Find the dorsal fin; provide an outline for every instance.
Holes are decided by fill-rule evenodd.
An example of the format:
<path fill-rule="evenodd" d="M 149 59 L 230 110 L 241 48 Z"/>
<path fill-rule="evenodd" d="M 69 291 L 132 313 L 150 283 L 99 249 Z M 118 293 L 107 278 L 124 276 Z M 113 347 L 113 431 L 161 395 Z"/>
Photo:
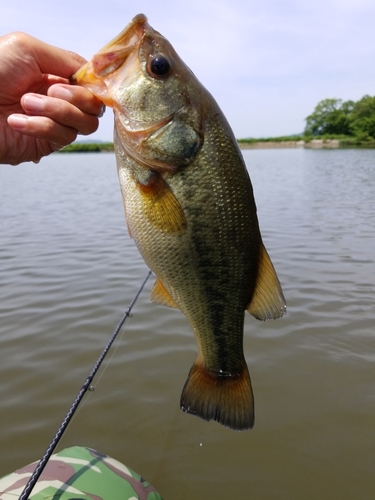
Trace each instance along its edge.
<path fill-rule="evenodd" d="M 284 315 L 286 311 L 286 305 L 284 296 L 276 272 L 268 254 L 263 244 L 261 244 L 259 259 L 259 263 L 257 279 L 255 289 L 251 301 L 246 310 L 256 318 L 260 320 L 276 319 Z"/>
<path fill-rule="evenodd" d="M 158 277 L 152 289 L 151 294 L 151 300 L 156 303 L 164 306 L 174 308 L 178 308 L 178 307 L 175 302 L 165 288 L 163 284 L 159 278 Z"/>

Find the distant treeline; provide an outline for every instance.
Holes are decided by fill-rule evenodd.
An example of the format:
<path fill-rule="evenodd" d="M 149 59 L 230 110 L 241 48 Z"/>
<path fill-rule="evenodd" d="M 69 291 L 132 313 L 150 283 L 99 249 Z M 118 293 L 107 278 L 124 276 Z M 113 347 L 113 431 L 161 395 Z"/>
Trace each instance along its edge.
<path fill-rule="evenodd" d="M 76 142 L 67 146 L 59 151 L 63 153 L 74 152 L 101 152 L 112 151 L 114 150 L 114 146 L 112 142 L 97 142 L 99 143 L 94 142 L 84 143 Z"/>
<path fill-rule="evenodd" d="M 375 141 L 375 98 L 367 95 L 357 102 L 349 100 L 344 102 L 340 99 L 325 99 L 319 102 L 315 108 L 313 113 L 306 118 L 306 125 L 304 133 L 306 135 L 316 136 L 327 135 L 345 136 L 351 138 L 355 138 L 361 141 Z"/>
<path fill-rule="evenodd" d="M 243 143 L 248 144 L 254 144 L 260 142 L 291 142 L 304 140 L 305 138 L 303 134 L 299 135 L 283 136 L 274 137 L 262 138 L 242 138 L 237 140 L 239 144 Z"/>
<path fill-rule="evenodd" d="M 304 132 L 298 135 L 287 136 L 259 139 L 240 139 L 239 143 L 274 142 L 303 141 L 308 143 L 315 139 L 330 140 L 335 139 L 339 141 L 340 146 L 375 146 L 375 98 L 367 95 L 358 101 L 343 101 L 340 99 L 325 99 L 319 102 L 315 108 L 312 114 L 305 119 L 306 125 Z"/>

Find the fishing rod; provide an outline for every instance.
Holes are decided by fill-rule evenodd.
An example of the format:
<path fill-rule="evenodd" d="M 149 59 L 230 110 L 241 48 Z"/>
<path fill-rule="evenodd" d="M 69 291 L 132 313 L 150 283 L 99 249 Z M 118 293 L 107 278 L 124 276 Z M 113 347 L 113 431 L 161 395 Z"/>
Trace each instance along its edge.
<path fill-rule="evenodd" d="M 83 397 L 88 390 L 90 390 L 93 379 L 105 357 L 113 343 L 126 320 L 126 318 L 130 316 L 131 311 L 151 274 L 150 270 L 127 309 L 112 335 L 110 339 L 99 357 L 82 387 L 62 422 L 54 437 L 50 443 L 42 458 L 40 460 L 18 500 L 27 500 L 31 492 L 47 464 L 48 461 L 61 438 Z"/>

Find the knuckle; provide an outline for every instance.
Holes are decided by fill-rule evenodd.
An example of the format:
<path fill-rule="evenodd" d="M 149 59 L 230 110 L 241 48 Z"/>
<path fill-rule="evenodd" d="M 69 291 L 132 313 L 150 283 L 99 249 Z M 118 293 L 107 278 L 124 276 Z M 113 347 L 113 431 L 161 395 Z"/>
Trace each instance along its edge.
<path fill-rule="evenodd" d="M 27 48 L 30 44 L 31 36 L 23 32 L 19 31 L 16 31 L 1 37 L 1 41 L 7 45 L 7 47 L 11 47 L 13 46 L 16 48 Z"/>

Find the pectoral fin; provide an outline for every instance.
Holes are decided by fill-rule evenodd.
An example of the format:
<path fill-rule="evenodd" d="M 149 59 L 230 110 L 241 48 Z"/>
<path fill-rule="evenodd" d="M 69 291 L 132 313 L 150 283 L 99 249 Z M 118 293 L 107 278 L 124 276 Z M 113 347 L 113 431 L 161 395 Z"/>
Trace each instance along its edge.
<path fill-rule="evenodd" d="M 151 300 L 156 303 L 160 305 L 173 308 L 178 308 L 178 307 L 175 302 L 169 294 L 165 288 L 163 284 L 159 278 L 158 278 L 155 283 L 151 292 Z"/>
<path fill-rule="evenodd" d="M 183 231 L 187 224 L 185 215 L 177 199 L 164 179 L 157 172 L 151 172 L 146 182 L 138 182 L 138 186 L 142 197 L 143 213 L 146 218 L 157 228 L 161 231 L 167 233 L 178 233 Z"/>
<path fill-rule="evenodd" d="M 262 244 L 260 249 L 259 264 L 256 286 L 250 303 L 247 308 L 247 311 L 256 318 L 260 320 L 276 319 L 282 316 L 286 311 L 286 305 L 280 283 L 273 265 L 267 252 L 263 244 Z"/>

